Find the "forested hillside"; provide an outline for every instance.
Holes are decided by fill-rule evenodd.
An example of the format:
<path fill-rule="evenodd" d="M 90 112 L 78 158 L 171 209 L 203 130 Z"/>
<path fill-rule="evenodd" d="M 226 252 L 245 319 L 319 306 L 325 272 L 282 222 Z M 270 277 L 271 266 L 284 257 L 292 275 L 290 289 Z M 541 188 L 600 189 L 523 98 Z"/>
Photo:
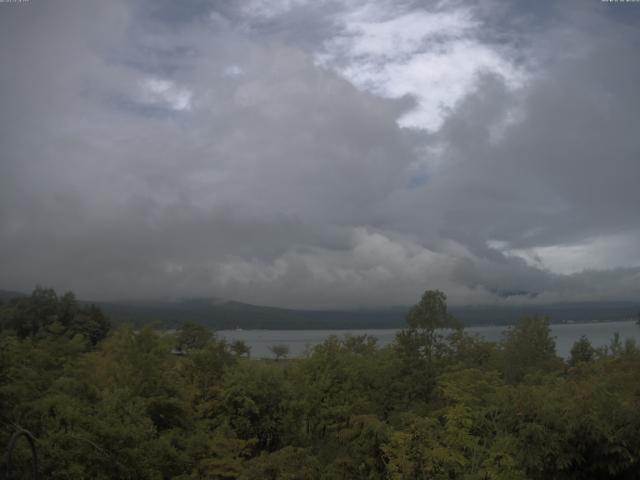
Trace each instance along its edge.
<path fill-rule="evenodd" d="M 140 325 L 154 322 L 158 327 L 174 328 L 187 318 L 219 330 L 240 328 L 247 329 L 356 329 L 403 328 L 408 307 L 398 307 L 362 310 L 298 310 L 261 306 L 231 301 L 221 302 L 208 299 L 194 299 L 174 302 L 114 302 L 97 304 L 117 323 Z M 525 316 L 546 316 L 554 323 L 576 322 L 613 321 L 635 319 L 640 311 L 640 304 L 633 302 L 586 302 L 544 305 L 513 305 L 451 306 L 451 311 L 465 326 L 498 325 L 512 325 Z"/>
<path fill-rule="evenodd" d="M 95 304 L 109 317 L 114 325 L 127 324 L 137 326 L 152 324 L 158 328 L 174 329 L 187 319 L 218 330 L 241 328 L 246 329 L 297 330 L 330 329 L 362 329 L 403 328 L 408 307 L 399 306 L 384 308 L 352 310 L 302 310 L 279 308 L 211 298 L 188 299 L 167 301 L 144 301 L 90 302 L 83 299 L 78 300 L 79 304 L 86 305 Z M 581 322 L 603 322 L 636 319 L 640 313 L 640 302 L 583 302 L 542 305 L 498 305 L 454 306 L 449 309 L 465 326 L 510 325 L 527 316 L 547 316 L 552 323 Z M 14 298 L 24 298 L 27 294 L 0 290 L 0 300 L 8 301 Z"/>
<path fill-rule="evenodd" d="M 545 318 L 526 318 L 509 330 L 501 343 L 490 343 L 466 334 L 447 309 L 445 295 L 429 290 L 407 315 L 406 326 L 392 345 L 380 349 L 371 337 L 332 337 L 301 359 L 255 360 L 241 343 L 229 345 L 198 324 L 186 323 L 173 335 L 160 334 L 152 329 L 113 328 L 98 307 L 79 305 L 71 293 L 59 297 L 53 290 L 36 289 L 31 296 L 0 305 L 0 445 L 4 448 L 17 431 L 35 438 L 41 478 L 54 479 L 399 479 L 636 479 L 640 474 L 640 351 L 633 341 L 622 344 L 615 335 L 609 348 L 594 349 L 585 338 L 577 341 L 567 362 L 559 358 Z M 9 466 L 3 459 L 6 478 L 25 478 L 32 462 L 28 444 L 22 437 L 15 445 Z"/>

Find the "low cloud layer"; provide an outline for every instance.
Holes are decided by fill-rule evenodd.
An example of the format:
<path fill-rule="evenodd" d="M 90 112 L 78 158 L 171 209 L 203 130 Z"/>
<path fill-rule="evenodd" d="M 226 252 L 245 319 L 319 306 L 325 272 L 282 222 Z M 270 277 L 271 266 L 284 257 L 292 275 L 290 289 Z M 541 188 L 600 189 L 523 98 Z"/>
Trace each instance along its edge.
<path fill-rule="evenodd" d="M 271 305 L 320 308 L 367 307 L 413 303 L 425 288 L 442 288 L 456 304 L 640 299 L 640 138 L 637 133 L 640 117 L 640 31 L 633 5 L 581 2 L 518 7 L 486 0 L 471 7 L 465 2 L 335 1 L 157 2 L 49 2 L 33 0 L 27 3 L 0 5 L 0 288 L 28 290 L 38 283 L 97 299 L 214 296 Z"/>

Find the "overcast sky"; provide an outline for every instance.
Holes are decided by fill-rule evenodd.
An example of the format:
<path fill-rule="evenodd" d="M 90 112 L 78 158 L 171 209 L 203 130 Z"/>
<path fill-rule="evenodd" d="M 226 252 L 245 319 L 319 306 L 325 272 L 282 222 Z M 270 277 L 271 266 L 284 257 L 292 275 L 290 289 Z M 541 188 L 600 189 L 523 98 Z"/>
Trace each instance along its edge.
<path fill-rule="evenodd" d="M 640 299 L 640 3 L 606 3 L 599 0 L 555 1 L 246 0 L 25 1 L 0 4 L 0 288 L 29 291 L 38 283 L 94 300 L 207 296 L 278 306 L 321 308 L 370 307 L 413 304 L 425 289 L 443 289 L 453 304 L 506 303 Z"/>

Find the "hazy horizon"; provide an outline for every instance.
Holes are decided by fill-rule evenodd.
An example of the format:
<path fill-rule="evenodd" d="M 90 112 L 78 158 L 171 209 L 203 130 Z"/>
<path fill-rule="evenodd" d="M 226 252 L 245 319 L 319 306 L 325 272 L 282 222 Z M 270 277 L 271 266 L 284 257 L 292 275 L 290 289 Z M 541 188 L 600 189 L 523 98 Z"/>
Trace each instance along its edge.
<path fill-rule="evenodd" d="M 212 297 L 285 308 L 328 309 L 371 308 L 412 305 L 426 288 L 445 291 L 451 305 L 551 304 L 561 302 L 640 301 L 640 88 L 640 10 L 638 3 L 590 1 L 550 2 L 351 0 L 134 1 L 56 1 L 0 2 L 0 289 L 29 292 L 38 284 L 96 301 Z"/>

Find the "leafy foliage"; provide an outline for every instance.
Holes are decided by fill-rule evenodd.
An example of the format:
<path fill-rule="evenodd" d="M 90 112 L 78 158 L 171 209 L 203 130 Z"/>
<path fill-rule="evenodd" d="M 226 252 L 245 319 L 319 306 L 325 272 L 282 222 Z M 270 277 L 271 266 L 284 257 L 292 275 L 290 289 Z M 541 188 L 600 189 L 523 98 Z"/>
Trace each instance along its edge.
<path fill-rule="evenodd" d="M 272 345 L 269 349 L 274 355 L 276 360 L 281 360 L 279 359 L 286 358 L 289 354 L 289 346 L 284 344 L 275 344 L 277 345 Z"/>
<path fill-rule="evenodd" d="M 380 348 L 373 337 L 331 337 L 299 359 L 249 360 L 246 345 L 229 345 L 195 323 L 186 323 L 174 334 L 124 327 L 109 331 L 107 318 L 96 308 L 79 304 L 71 293 L 59 297 L 52 290 L 37 288 L 32 295 L 0 305 L 0 444 L 5 445 L 17 427 L 33 433 L 41 459 L 41 477 L 55 479 L 258 479 L 309 480 L 358 479 L 412 480 L 435 479 L 495 480 L 544 479 L 634 479 L 640 471 L 640 352 L 633 341 L 624 343 L 615 335 L 609 348 L 596 350 L 583 338 L 575 344 L 567 364 L 557 357 L 546 319 L 528 318 L 509 330 L 501 343 L 490 343 L 459 330 L 447 312 L 444 294 L 429 291 L 408 316 L 408 326 L 391 346 Z M 26 443 L 18 443 L 8 478 L 21 478 L 27 472 L 30 452 Z"/>
<path fill-rule="evenodd" d="M 562 363 L 555 353 L 555 341 L 551 336 L 548 318 L 527 317 L 507 330 L 501 346 L 503 355 L 503 369 L 506 380 L 512 382 L 520 381 L 529 373 L 552 370 L 562 367 Z"/>

